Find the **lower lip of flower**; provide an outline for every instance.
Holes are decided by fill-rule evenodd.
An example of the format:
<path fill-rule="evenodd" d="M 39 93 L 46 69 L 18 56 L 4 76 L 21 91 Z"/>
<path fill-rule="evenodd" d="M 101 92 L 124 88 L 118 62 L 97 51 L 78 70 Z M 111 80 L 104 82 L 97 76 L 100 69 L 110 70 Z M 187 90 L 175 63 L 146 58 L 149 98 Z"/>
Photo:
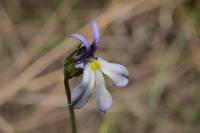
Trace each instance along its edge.
<path fill-rule="evenodd" d="M 93 71 L 100 70 L 101 66 L 99 62 L 95 59 L 93 59 L 93 60 L 89 62 L 90 71 L 91 70 Z"/>

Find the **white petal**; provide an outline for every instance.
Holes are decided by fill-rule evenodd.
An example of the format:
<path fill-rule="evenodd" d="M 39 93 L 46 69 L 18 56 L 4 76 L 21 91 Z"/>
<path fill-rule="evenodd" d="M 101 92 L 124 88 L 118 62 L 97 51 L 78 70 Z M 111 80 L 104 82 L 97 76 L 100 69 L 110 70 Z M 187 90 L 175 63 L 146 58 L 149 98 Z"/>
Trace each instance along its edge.
<path fill-rule="evenodd" d="M 72 101 L 70 106 L 73 108 L 80 108 L 84 106 L 88 101 L 91 95 L 92 90 L 94 87 L 94 82 L 95 78 L 94 76 L 94 72 L 89 70 L 89 66 L 90 65 L 86 64 L 83 74 L 83 78 L 80 84 L 77 86 L 72 90 L 71 101 Z"/>
<path fill-rule="evenodd" d="M 96 71 L 96 76 L 95 74 L 96 80 L 96 91 L 97 105 L 100 111 L 104 112 L 108 111 L 106 110 L 111 107 L 112 103 L 112 98 L 110 94 L 106 88 L 103 75 L 101 71 Z"/>
<path fill-rule="evenodd" d="M 100 58 L 98 60 L 101 66 L 101 70 L 104 71 L 102 72 L 111 78 L 116 86 L 120 87 L 124 87 L 128 85 L 129 80 L 128 79 L 129 74 L 127 69 L 122 65 L 113 63 L 110 63 Z"/>
<path fill-rule="evenodd" d="M 82 80 L 80 84 L 78 85 L 73 89 L 72 88 L 71 97 L 71 101 L 72 103 L 76 101 L 85 90 L 87 87 L 89 83 L 90 77 L 89 69 L 89 65 L 87 63 L 85 67 L 86 68 L 84 68 Z"/>

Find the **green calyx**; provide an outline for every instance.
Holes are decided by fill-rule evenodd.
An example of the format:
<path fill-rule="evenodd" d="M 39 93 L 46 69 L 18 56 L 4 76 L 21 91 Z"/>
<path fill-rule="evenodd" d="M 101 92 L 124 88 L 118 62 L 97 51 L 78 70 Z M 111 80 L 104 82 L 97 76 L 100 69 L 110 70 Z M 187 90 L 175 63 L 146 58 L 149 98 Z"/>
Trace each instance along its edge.
<path fill-rule="evenodd" d="M 76 77 L 80 76 L 83 72 L 82 69 L 76 68 L 75 65 L 75 61 L 74 57 L 75 57 L 82 47 L 80 44 L 70 55 L 65 58 L 64 67 L 64 72 L 65 78 L 70 79 L 75 76 Z"/>

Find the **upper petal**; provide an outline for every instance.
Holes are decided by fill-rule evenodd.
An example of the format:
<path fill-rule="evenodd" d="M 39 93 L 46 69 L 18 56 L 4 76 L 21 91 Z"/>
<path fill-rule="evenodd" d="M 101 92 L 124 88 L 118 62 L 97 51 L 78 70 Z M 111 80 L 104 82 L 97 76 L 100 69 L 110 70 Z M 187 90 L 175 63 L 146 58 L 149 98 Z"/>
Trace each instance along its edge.
<path fill-rule="evenodd" d="M 69 35 L 69 37 L 72 37 L 77 39 L 81 41 L 81 43 L 88 49 L 86 50 L 90 50 L 90 46 L 88 42 L 85 38 L 86 37 L 81 36 L 83 35 L 77 34 L 71 34 L 73 35 Z"/>
<path fill-rule="evenodd" d="M 100 32 L 98 26 L 95 21 L 92 21 L 92 25 L 93 35 L 93 42 L 91 46 L 92 52 L 95 52 L 98 47 L 100 40 Z"/>
<path fill-rule="evenodd" d="M 127 69 L 122 65 L 113 63 L 109 63 L 109 62 L 104 60 L 100 58 L 98 60 L 101 66 L 101 68 L 102 72 L 111 78 L 116 86 L 120 87 L 124 87 L 128 85 L 129 80 L 128 79 L 129 74 Z"/>
<path fill-rule="evenodd" d="M 98 27 L 95 21 L 92 22 L 93 35 L 94 41 L 97 46 L 99 44 L 100 36 L 100 32 Z"/>
<path fill-rule="evenodd" d="M 80 84 L 75 87 L 72 91 L 71 96 L 71 102 L 70 107 L 75 108 L 80 108 L 84 106 L 88 101 L 91 95 L 92 90 L 94 87 L 94 80 L 95 82 L 94 72 L 89 70 L 89 68 L 88 64 L 86 64 L 83 74 L 83 78 Z"/>
<path fill-rule="evenodd" d="M 100 111 L 105 112 L 111 107 L 112 103 L 112 98 L 110 94 L 106 88 L 103 75 L 101 71 L 96 71 L 95 74 L 96 72 L 95 78 L 96 76 L 96 93 L 97 105 Z"/>

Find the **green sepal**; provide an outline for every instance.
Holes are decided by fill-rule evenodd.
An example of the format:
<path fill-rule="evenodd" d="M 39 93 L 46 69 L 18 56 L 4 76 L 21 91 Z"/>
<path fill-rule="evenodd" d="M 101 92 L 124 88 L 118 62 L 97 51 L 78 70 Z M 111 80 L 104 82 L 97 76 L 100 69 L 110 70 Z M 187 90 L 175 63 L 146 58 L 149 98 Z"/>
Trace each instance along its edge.
<path fill-rule="evenodd" d="M 64 72 L 65 78 L 70 79 L 75 76 L 76 77 L 80 76 L 83 72 L 83 70 L 75 67 L 75 60 L 74 58 L 83 46 L 81 46 L 81 43 L 74 51 L 73 50 L 71 54 L 68 54 L 70 55 L 66 57 L 64 63 Z"/>

